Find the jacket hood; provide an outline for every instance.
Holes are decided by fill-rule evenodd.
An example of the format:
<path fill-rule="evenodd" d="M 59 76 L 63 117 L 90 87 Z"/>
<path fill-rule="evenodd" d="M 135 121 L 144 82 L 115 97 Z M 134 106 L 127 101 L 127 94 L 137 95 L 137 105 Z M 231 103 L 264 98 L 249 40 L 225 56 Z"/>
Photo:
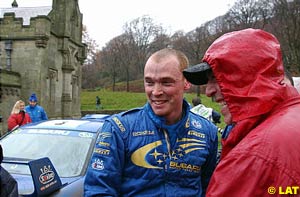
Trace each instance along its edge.
<path fill-rule="evenodd" d="M 225 34 L 216 40 L 208 49 L 203 57 L 203 61 L 209 64 L 221 89 L 221 91 L 232 115 L 233 122 L 237 122 L 249 118 L 258 116 L 270 112 L 275 105 L 283 101 L 287 96 L 287 86 L 280 84 L 284 76 L 284 71 L 279 41 L 271 34 L 261 30 L 251 29 L 244 29 L 246 30 L 237 31 Z"/>

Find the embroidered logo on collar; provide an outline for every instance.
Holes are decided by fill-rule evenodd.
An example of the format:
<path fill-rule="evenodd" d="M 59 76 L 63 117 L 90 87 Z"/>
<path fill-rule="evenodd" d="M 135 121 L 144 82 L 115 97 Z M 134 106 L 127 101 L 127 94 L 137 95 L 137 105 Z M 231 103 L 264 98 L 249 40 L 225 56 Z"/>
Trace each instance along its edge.
<path fill-rule="evenodd" d="M 194 127 L 199 129 L 203 127 L 202 126 L 200 122 L 196 120 L 192 120 L 191 123 Z"/>

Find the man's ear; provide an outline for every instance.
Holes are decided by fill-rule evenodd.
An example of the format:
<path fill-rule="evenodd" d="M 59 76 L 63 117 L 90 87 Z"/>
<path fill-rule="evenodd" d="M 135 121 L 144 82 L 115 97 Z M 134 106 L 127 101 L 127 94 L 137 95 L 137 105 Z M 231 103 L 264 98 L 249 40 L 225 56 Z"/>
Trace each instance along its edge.
<path fill-rule="evenodd" d="M 185 79 L 184 80 L 184 90 L 187 90 L 191 88 L 191 83 L 189 82 Z"/>

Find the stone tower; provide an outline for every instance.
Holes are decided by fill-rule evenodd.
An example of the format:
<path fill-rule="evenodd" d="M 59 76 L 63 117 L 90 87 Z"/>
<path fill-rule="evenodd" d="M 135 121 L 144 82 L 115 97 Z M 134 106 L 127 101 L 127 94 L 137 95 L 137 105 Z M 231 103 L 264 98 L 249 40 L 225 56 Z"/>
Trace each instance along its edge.
<path fill-rule="evenodd" d="M 53 0 L 52 7 L 19 7 L 16 0 L 12 4 L 13 8 L 0 8 L 0 113 L 2 117 L 2 128 L 0 127 L 1 134 L 5 133 L 7 126 L 7 119 L 14 104 L 17 100 L 22 99 L 27 103 L 29 96 L 34 92 L 38 97 L 38 102 L 46 111 L 49 118 L 77 118 L 81 116 L 80 107 L 81 77 L 81 66 L 86 57 L 86 46 L 82 41 L 82 15 L 79 9 L 78 0 Z"/>

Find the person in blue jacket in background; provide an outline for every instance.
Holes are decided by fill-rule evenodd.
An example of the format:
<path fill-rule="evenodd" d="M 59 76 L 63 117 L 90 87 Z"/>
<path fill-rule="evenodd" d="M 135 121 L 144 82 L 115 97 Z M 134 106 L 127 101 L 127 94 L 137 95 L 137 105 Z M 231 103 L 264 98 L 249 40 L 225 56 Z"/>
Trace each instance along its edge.
<path fill-rule="evenodd" d="M 152 54 L 146 63 L 144 70 L 144 86 L 148 101 L 143 107 L 130 110 L 113 116 L 106 120 L 98 137 L 87 173 L 84 186 L 84 196 L 145 196 L 149 197 L 172 196 L 178 196 L 191 197 L 204 196 L 211 176 L 215 168 L 218 143 L 217 130 L 216 126 L 208 120 L 190 111 L 190 106 L 184 98 L 184 92 L 192 86 L 184 77 L 182 72 L 189 64 L 186 56 L 181 52 L 170 48 L 166 48 Z"/>
<path fill-rule="evenodd" d="M 28 104 L 25 108 L 25 110 L 29 115 L 33 123 L 36 122 L 38 122 L 44 120 L 48 120 L 47 114 L 46 113 L 44 109 L 44 108 L 37 104 L 38 100 L 36 95 L 37 94 L 33 93 L 32 94 L 29 98 L 29 106 Z"/>

